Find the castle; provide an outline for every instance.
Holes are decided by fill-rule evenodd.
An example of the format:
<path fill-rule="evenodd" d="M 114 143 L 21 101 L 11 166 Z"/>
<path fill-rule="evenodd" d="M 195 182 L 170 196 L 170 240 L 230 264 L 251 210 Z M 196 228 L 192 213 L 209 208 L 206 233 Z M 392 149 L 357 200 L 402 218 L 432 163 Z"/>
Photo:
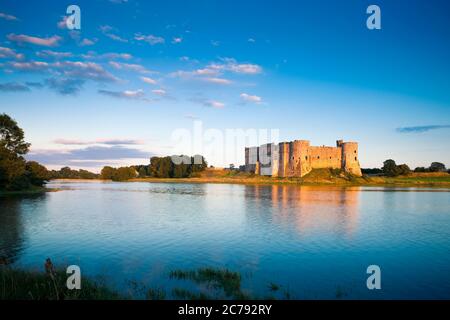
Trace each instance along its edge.
<path fill-rule="evenodd" d="M 245 148 L 245 171 L 261 175 L 267 175 L 275 177 L 302 177 L 307 174 L 313 169 L 320 168 L 327 168 L 340 169 L 357 176 L 362 175 L 358 159 L 358 143 L 354 142 L 345 142 L 339 139 L 336 143 L 336 147 L 322 146 L 310 146 L 309 140 L 297 140 L 289 142 L 282 142 L 278 144 L 269 143 L 256 147 Z"/>

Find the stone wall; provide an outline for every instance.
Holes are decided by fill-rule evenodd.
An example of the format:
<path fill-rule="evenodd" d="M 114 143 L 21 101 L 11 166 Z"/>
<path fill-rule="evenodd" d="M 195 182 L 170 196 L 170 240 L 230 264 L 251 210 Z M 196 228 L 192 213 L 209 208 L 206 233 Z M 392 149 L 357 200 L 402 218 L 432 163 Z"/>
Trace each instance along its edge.
<path fill-rule="evenodd" d="M 359 165 L 358 152 L 358 144 L 355 142 L 344 142 L 338 139 L 336 147 L 322 146 L 310 146 L 310 142 L 306 140 L 296 140 L 291 142 L 284 142 L 277 144 L 267 144 L 257 147 L 245 148 L 245 171 L 263 175 L 277 176 L 282 177 L 301 177 L 305 175 L 315 168 L 325 168 L 342 169 L 357 176 L 361 176 L 361 170 Z"/>

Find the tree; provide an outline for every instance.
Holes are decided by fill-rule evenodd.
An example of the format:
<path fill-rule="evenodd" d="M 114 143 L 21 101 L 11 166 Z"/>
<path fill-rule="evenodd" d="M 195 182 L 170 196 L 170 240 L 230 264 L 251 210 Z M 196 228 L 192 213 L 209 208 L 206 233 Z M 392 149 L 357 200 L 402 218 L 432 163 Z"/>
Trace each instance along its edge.
<path fill-rule="evenodd" d="M 49 179 L 49 174 L 48 170 L 37 162 L 33 161 L 28 161 L 25 168 L 26 172 L 26 176 L 27 176 L 31 184 L 37 186 L 43 186 L 48 179 Z"/>
<path fill-rule="evenodd" d="M 24 132 L 17 124 L 17 122 L 5 114 L 1 114 L 0 117 L 0 189 L 5 189 L 18 190 L 28 188 L 30 184 L 25 175 L 25 159 L 21 156 L 28 152 L 29 144 L 24 141 Z"/>
<path fill-rule="evenodd" d="M 10 151 L 3 146 L 0 146 L 0 189 L 17 190 L 23 189 L 29 187 L 29 184 L 26 184 L 23 178 L 25 171 L 25 161 L 22 157 L 15 154 Z"/>
<path fill-rule="evenodd" d="M 397 168 L 399 175 L 407 175 L 411 173 L 411 170 L 408 165 L 404 164 L 402 164 L 397 167 Z"/>
<path fill-rule="evenodd" d="M 113 181 L 125 181 L 136 177 L 137 175 L 136 170 L 132 167 L 121 167 L 117 169 L 116 170 L 112 178 Z"/>
<path fill-rule="evenodd" d="M 429 168 L 430 172 L 445 172 L 446 170 L 446 168 L 444 164 L 439 162 L 433 162 L 430 166 Z"/>
<path fill-rule="evenodd" d="M 146 177 L 147 175 L 147 171 L 145 167 L 146 166 L 141 166 L 138 172 L 139 172 L 139 177 L 142 178 Z"/>
<path fill-rule="evenodd" d="M 101 178 L 103 179 L 112 180 L 115 174 L 116 169 L 113 168 L 109 166 L 105 166 L 101 171 Z"/>
<path fill-rule="evenodd" d="M 400 171 L 396 164 L 394 160 L 390 159 L 385 161 L 384 160 L 382 170 L 385 175 L 393 177 L 394 176 L 398 176 L 400 173 Z"/>
<path fill-rule="evenodd" d="M 173 165 L 172 158 L 168 156 L 169 157 L 152 157 L 151 160 L 151 168 L 152 176 L 160 178 L 166 178 L 173 177 Z"/>
<path fill-rule="evenodd" d="M 27 153 L 29 149 L 30 144 L 24 141 L 24 131 L 18 126 L 17 122 L 7 115 L 5 114 L 0 114 L 0 147 L 5 149 L 15 155 L 21 156 Z"/>

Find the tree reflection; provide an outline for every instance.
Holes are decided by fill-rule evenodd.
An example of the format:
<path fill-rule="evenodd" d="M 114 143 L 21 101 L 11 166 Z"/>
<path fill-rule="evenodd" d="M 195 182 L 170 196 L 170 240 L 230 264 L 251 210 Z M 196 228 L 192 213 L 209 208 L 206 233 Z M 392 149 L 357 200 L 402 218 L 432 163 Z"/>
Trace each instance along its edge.
<path fill-rule="evenodd" d="M 24 231 L 23 214 L 22 210 L 23 206 L 26 202 L 33 201 L 40 198 L 45 197 L 45 195 L 32 195 L 34 196 L 18 197 L 0 197 L 0 264 L 12 264 L 19 258 L 23 249 L 24 235 Z"/>

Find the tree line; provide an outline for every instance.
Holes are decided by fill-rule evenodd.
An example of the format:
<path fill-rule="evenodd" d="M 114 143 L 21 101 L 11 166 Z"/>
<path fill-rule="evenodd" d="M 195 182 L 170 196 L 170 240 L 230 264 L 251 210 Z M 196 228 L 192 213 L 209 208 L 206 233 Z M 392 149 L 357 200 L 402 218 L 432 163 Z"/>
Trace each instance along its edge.
<path fill-rule="evenodd" d="M 139 177 L 140 178 L 152 177 L 159 178 L 185 178 L 198 176 L 199 173 L 207 168 L 207 163 L 203 156 L 198 155 L 193 157 L 182 155 L 176 157 L 181 160 L 179 164 L 178 161 L 173 161 L 173 157 L 168 156 L 164 157 L 151 157 L 149 165 L 140 165 L 125 167 L 114 168 L 106 165 L 101 171 L 100 177 L 103 179 L 109 179 L 115 181 L 125 181 L 130 179 Z"/>
<path fill-rule="evenodd" d="M 427 167 L 418 167 L 413 170 L 412 171 L 408 165 L 404 164 L 397 165 L 395 161 L 391 159 L 389 159 L 383 162 L 383 167 L 381 168 L 362 169 L 362 174 L 378 174 L 387 176 L 391 177 L 410 174 L 410 173 L 415 172 L 419 173 L 426 172 L 446 172 L 450 173 L 450 170 L 447 170 L 446 166 L 442 163 L 438 162 L 432 162 L 430 166 L 426 168 Z"/>

